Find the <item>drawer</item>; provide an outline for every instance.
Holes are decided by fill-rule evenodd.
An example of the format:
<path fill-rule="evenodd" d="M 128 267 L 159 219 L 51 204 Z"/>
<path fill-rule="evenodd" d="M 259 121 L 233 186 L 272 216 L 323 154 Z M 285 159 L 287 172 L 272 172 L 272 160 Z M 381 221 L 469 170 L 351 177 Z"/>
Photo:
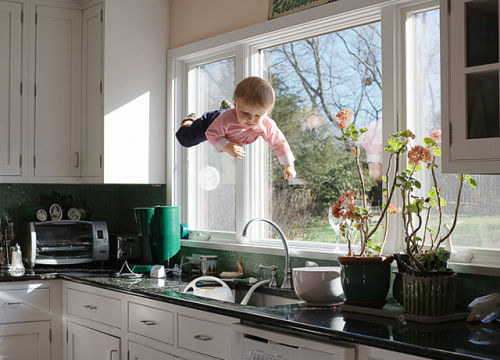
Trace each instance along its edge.
<path fill-rule="evenodd" d="M 144 346 L 133 342 L 129 342 L 129 353 L 130 359 L 139 360 L 174 360 L 173 356 Z"/>
<path fill-rule="evenodd" d="M 178 321 L 178 339 L 179 347 L 215 357 L 223 359 L 230 359 L 231 345 L 231 330 L 229 326 L 221 324 L 185 316 L 179 314 Z"/>
<path fill-rule="evenodd" d="M 133 333 L 151 338 L 163 342 L 170 344 L 173 344 L 174 332 L 174 323 L 173 325 L 174 317 L 172 312 L 135 303 L 129 302 L 128 307 L 128 330 Z"/>
<path fill-rule="evenodd" d="M 85 292 L 72 289 L 67 289 L 67 310 L 69 314 L 77 316 L 119 328 L 121 327 L 121 301 L 118 299 L 100 295 Z"/>
<path fill-rule="evenodd" d="M 45 317 L 49 316 L 50 308 L 50 290 L 47 288 L 27 288 L 25 289 L 8 289 L 0 291 L 0 323 L 26 321 L 33 321 L 41 318 L 40 316 Z"/>

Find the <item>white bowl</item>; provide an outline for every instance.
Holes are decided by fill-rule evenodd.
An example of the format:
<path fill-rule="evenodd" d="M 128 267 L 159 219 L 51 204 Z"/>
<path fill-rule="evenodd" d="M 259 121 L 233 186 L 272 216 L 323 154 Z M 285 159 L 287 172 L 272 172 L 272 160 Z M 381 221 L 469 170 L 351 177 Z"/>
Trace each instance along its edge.
<path fill-rule="evenodd" d="M 328 306 L 341 303 L 344 299 L 344 297 L 340 274 L 341 274 L 341 267 L 318 267 L 310 267 L 292 268 L 292 275 L 295 292 L 300 299 L 311 305 Z"/>

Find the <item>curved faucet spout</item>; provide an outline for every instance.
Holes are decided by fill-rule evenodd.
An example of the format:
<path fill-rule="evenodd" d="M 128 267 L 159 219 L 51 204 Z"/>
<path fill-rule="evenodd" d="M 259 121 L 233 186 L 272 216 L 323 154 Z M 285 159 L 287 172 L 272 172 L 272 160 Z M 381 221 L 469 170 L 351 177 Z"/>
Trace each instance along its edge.
<path fill-rule="evenodd" d="M 291 272 L 291 266 L 290 255 L 288 245 L 284 234 L 280 227 L 274 222 L 270 220 L 263 218 L 254 218 L 249 220 L 244 227 L 242 232 L 242 236 L 247 236 L 247 229 L 251 223 L 260 221 L 265 222 L 271 225 L 278 233 L 281 238 L 285 252 L 285 262 L 284 277 L 284 281 L 281 288 L 286 289 L 292 289 Z"/>

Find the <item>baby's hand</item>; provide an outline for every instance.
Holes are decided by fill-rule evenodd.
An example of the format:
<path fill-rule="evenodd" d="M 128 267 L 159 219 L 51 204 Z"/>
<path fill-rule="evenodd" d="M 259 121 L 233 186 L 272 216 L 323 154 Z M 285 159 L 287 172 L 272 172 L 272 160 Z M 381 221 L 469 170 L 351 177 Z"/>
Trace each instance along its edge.
<path fill-rule="evenodd" d="M 222 151 L 227 153 L 232 156 L 238 159 L 242 159 L 244 157 L 245 153 L 243 148 L 241 144 L 231 143 L 229 143 L 222 148 Z"/>
<path fill-rule="evenodd" d="M 293 164 L 290 164 L 285 166 L 284 175 L 284 179 L 287 180 L 291 180 L 295 178 L 296 176 L 296 172 L 294 168 Z"/>

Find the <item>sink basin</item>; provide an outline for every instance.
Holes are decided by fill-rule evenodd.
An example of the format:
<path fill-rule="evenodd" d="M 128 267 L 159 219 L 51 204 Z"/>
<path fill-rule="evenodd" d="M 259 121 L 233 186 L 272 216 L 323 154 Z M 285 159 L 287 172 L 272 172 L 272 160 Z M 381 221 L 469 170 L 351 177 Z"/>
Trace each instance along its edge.
<path fill-rule="evenodd" d="M 248 306 L 263 307 L 269 307 L 282 305 L 297 304 L 303 303 L 305 302 L 293 297 L 280 296 L 276 294 L 272 294 L 263 292 L 255 291 L 251 296 L 251 297 L 247 304 Z M 235 303 L 240 303 L 246 294 L 248 290 L 246 289 L 238 289 L 232 291 L 235 298 Z M 279 290 L 275 291 L 278 292 Z"/>

